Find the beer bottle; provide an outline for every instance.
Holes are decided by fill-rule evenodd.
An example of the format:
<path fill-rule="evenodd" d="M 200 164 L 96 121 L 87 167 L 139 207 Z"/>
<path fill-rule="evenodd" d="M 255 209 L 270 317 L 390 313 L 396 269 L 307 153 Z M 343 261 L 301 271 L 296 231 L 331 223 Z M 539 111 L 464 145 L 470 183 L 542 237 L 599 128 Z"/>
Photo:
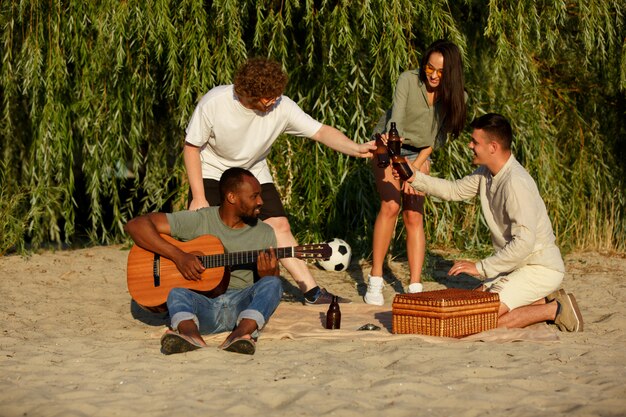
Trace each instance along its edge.
<path fill-rule="evenodd" d="M 333 296 L 331 304 L 329 306 L 326 316 L 326 329 L 340 329 L 341 318 L 341 314 L 340 310 L 337 296 Z"/>
<path fill-rule="evenodd" d="M 401 141 L 399 133 L 396 126 L 396 122 L 391 122 L 390 128 L 388 132 L 387 143 L 387 147 L 397 155 L 400 155 L 401 151 Z"/>
<path fill-rule="evenodd" d="M 375 153 L 377 160 L 377 165 L 381 168 L 385 168 L 390 165 L 389 155 L 388 152 L 387 147 L 384 143 L 380 134 L 376 133 L 375 136 L 375 142 L 377 147 Z"/>
<path fill-rule="evenodd" d="M 391 161 L 394 169 L 397 171 L 399 176 L 402 181 L 407 181 L 413 174 L 413 172 L 405 157 L 401 156 L 400 154 L 396 154 L 390 147 L 389 149 L 389 153 L 391 157 Z"/>

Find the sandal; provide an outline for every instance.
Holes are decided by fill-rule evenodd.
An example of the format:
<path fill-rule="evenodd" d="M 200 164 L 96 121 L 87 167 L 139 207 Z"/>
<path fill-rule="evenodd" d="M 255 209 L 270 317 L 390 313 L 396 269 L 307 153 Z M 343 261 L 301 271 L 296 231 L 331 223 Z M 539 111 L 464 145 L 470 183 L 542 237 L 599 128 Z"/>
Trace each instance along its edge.
<path fill-rule="evenodd" d="M 252 339 L 246 338 L 235 338 L 228 343 L 223 345 L 222 349 L 227 351 L 232 352 L 251 355 L 255 353 L 255 343 Z"/>
<path fill-rule="evenodd" d="M 161 352 L 167 355 L 186 352 L 200 349 L 204 346 L 199 345 L 192 340 L 178 333 L 171 331 L 167 331 L 161 338 Z"/>

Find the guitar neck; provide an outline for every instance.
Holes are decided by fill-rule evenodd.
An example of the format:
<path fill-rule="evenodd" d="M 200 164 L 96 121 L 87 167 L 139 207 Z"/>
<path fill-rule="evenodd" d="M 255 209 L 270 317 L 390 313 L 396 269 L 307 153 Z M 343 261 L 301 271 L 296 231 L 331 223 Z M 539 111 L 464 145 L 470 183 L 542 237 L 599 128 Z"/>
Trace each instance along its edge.
<path fill-rule="evenodd" d="M 198 256 L 205 268 L 211 268 L 256 263 L 257 260 L 260 253 L 267 251 L 267 249 L 237 252 L 209 255 Z M 274 251 L 277 259 L 296 257 L 295 247 L 285 247 L 281 248 L 275 248 Z"/>

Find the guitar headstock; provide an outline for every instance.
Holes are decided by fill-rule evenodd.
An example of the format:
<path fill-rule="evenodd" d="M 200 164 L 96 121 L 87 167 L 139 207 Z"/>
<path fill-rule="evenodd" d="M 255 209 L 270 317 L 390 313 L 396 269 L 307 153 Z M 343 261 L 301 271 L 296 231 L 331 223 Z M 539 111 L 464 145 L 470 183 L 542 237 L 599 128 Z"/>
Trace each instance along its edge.
<path fill-rule="evenodd" d="M 332 253 L 332 248 L 328 244 L 324 243 L 315 244 L 303 245 L 294 247 L 295 257 L 302 259 L 308 259 L 325 260 L 329 259 Z"/>

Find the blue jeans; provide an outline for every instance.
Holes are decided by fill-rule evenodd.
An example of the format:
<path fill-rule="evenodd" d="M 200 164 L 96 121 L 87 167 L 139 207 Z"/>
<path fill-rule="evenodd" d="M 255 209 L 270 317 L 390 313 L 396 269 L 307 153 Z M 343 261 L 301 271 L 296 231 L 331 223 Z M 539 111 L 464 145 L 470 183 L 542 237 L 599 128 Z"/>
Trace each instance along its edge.
<path fill-rule="evenodd" d="M 201 333 L 205 334 L 232 331 L 242 319 L 251 319 L 257 322 L 257 331 L 262 329 L 279 304 L 282 296 L 282 285 L 280 279 L 274 276 L 266 276 L 261 279 L 251 286 L 244 289 L 231 289 L 219 297 L 209 298 L 185 288 L 173 288 L 170 292 L 167 299 L 167 305 L 171 319 L 171 327 L 176 330 L 180 322 L 186 320 L 194 320 Z M 252 336 L 258 337 L 256 330 Z"/>

